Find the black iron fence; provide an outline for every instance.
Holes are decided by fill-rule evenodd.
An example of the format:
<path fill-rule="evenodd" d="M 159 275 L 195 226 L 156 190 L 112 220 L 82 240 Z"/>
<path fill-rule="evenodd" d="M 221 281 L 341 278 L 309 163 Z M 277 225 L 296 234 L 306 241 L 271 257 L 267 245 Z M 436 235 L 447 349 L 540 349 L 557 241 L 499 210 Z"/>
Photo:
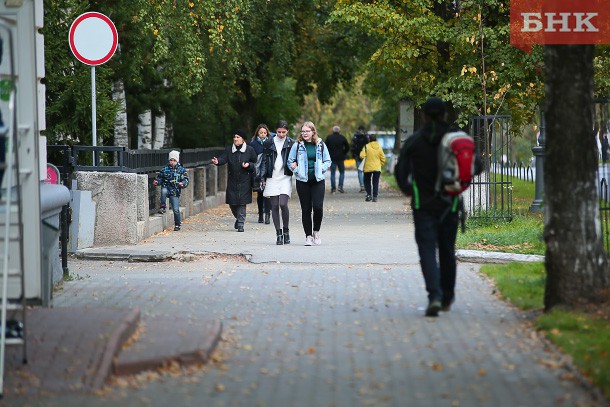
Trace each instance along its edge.
<path fill-rule="evenodd" d="M 608 182 L 606 178 L 601 178 L 599 186 L 599 197 L 600 195 L 599 206 L 602 229 L 602 235 L 605 249 L 606 253 L 610 255 L 610 197 L 609 193 Z"/>

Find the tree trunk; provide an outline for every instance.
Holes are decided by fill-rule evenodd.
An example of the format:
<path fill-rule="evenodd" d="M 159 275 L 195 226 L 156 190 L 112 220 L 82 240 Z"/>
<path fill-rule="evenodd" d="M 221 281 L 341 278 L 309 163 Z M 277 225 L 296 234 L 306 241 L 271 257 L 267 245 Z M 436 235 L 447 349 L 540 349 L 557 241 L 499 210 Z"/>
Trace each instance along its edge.
<path fill-rule="evenodd" d="M 166 130 L 165 143 L 166 146 L 173 146 L 174 142 L 174 131 L 172 121 L 166 118 L 165 125 Z"/>
<path fill-rule="evenodd" d="M 151 114 L 151 110 L 146 111 L 138 116 L 139 120 L 138 129 L 138 149 L 146 149 L 150 150 L 152 147 L 152 135 Z"/>
<path fill-rule="evenodd" d="M 546 75 L 545 84 L 546 102 L 545 106 L 546 124 L 546 152 L 544 164 L 545 194 L 545 229 L 547 278 L 544 303 L 547 311 L 558 305 L 572 307 L 585 300 L 595 300 L 601 289 L 610 285 L 607 256 L 604 251 L 599 210 L 596 172 L 598 165 L 592 118 L 593 100 L 593 67 L 594 45 L 548 45 L 544 50 Z"/>
<path fill-rule="evenodd" d="M 112 96 L 114 101 L 118 101 L 120 104 L 120 108 L 115 118 L 114 139 L 114 146 L 129 147 L 128 131 L 127 124 L 127 111 L 124 84 L 122 80 L 118 80 L 112 84 Z"/>
<path fill-rule="evenodd" d="M 155 116 L 154 128 L 154 132 L 153 149 L 157 150 L 158 149 L 162 149 L 164 145 L 166 136 L 166 117 L 165 112 L 161 112 L 160 114 Z"/>

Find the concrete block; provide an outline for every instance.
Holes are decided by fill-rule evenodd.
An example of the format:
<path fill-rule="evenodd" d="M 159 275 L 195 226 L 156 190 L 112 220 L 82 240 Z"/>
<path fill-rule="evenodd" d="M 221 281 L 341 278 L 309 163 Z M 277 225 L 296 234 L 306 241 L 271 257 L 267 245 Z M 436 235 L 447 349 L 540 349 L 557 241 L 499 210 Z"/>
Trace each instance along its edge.
<path fill-rule="evenodd" d="M 72 209 L 72 221 L 70 225 L 70 237 L 68 249 L 72 253 L 79 249 L 93 247 L 94 241 L 96 210 L 96 204 L 92 199 L 92 195 L 91 191 L 79 190 L 70 191 L 71 196 L 70 205 Z"/>

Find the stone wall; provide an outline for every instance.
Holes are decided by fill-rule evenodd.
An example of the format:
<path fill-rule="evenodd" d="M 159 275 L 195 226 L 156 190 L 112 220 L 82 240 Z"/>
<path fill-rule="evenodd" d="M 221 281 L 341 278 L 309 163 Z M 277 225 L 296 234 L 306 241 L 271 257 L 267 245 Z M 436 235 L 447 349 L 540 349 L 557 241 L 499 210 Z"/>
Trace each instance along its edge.
<path fill-rule="evenodd" d="M 129 244 L 135 244 L 144 239 L 169 227 L 173 227 L 173 214 L 171 210 L 162 215 L 156 213 L 159 207 L 159 187 L 149 191 L 149 176 L 145 174 L 97 172 L 74 172 L 78 190 L 91 191 L 92 199 L 95 203 L 95 221 L 93 247 Z M 217 167 L 209 164 L 208 166 L 188 169 L 191 184 L 183 190 L 180 199 L 181 214 L 183 219 L 224 203 L 225 197 L 227 166 Z M 155 207 L 149 207 L 149 194 L 154 194 Z M 213 190 L 209 190 L 208 185 L 214 185 Z M 72 222 L 78 221 L 72 218 Z"/>

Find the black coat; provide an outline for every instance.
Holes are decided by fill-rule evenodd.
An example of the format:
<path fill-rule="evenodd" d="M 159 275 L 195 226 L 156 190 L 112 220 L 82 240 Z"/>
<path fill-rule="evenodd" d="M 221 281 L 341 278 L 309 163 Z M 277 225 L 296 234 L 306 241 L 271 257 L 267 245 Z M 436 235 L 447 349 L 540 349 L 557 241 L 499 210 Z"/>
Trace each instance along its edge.
<path fill-rule="evenodd" d="M 263 145 L 264 149 L 260 175 L 261 179 L 265 180 L 272 177 L 275 163 L 278 154 L 273 137 L 266 139 Z M 294 144 L 294 140 L 290 137 L 286 137 L 281 153 L 283 164 L 284 162 L 284 174 L 291 177 L 293 174 L 286 164 L 292 145 Z"/>
<path fill-rule="evenodd" d="M 345 136 L 335 132 L 327 136 L 325 143 L 328 148 L 331 159 L 334 162 L 342 161 L 346 159 L 347 154 L 350 150 L 350 146 Z"/>
<path fill-rule="evenodd" d="M 257 155 L 254 149 L 244 143 L 241 148 L 233 152 L 231 146 L 227 147 L 223 153 L 218 159 L 218 165 L 228 164 L 228 172 L 226 196 L 225 202 L 230 205 L 246 205 L 252 202 L 252 173 L 255 169 L 257 159 Z M 248 168 L 243 168 L 241 164 L 248 161 L 250 164 Z M 245 151 L 241 151 L 245 145 Z"/>

